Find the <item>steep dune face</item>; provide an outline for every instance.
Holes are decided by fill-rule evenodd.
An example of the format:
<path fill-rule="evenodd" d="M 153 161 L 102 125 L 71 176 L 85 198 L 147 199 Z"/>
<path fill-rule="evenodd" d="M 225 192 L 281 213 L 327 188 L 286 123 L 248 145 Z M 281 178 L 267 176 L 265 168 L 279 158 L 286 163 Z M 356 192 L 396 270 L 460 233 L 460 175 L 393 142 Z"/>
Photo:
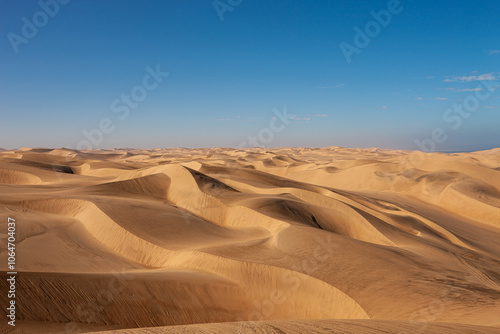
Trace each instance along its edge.
<path fill-rule="evenodd" d="M 398 151 L 331 148 L 315 149 L 286 148 L 273 150 L 192 149 L 79 151 L 39 149 L 0 152 L 0 214 L 17 220 L 18 299 L 20 327 L 33 332 L 61 331 L 70 326 L 81 331 L 158 326 L 186 325 L 143 330 L 147 332 L 272 332 L 273 328 L 287 332 L 358 332 L 360 327 L 370 332 L 493 332 L 500 327 L 500 150 L 450 155 Z M 7 263 L 7 246 L 0 244 L 0 262 Z M 7 290 L 6 279 L 1 278 L 0 289 Z M 214 323 L 190 328 L 187 324 Z M 6 294 L 0 294 L 0 301 L 7 303 Z M 4 223 L 1 233 L 7 235 Z"/>

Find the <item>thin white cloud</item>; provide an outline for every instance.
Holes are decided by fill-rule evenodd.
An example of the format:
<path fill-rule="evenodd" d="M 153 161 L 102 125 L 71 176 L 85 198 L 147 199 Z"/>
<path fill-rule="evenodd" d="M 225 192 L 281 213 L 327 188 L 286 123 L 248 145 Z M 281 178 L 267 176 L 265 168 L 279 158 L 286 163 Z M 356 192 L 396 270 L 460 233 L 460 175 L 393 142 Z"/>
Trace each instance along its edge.
<path fill-rule="evenodd" d="M 288 117 L 289 121 L 293 123 L 309 123 L 309 122 L 311 119 L 311 117 L 299 117 L 295 116 L 293 117 Z M 274 117 L 273 117 L 274 119 L 276 118 Z"/>
<path fill-rule="evenodd" d="M 445 82 L 470 82 L 474 81 L 491 80 L 489 81 L 497 80 L 497 78 L 494 73 L 493 71 L 492 73 L 488 73 L 480 75 L 462 76 L 450 76 L 443 80 Z"/>
<path fill-rule="evenodd" d="M 388 106 L 384 105 L 385 106 L 382 106 L 376 109 L 388 109 Z"/>
<path fill-rule="evenodd" d="M 242 118 L 239 116 L 234 117 L 236 118 L 220 118 L 216 120 L 221 121 L 228 121 L 245 122 L 255 122 L 255 120 L 259 119 L 263 119 L 266 117 L 254 117 Z"/>
<path fill-rule="evenodd" d="M 418 97 L 416 98 L 414 99 L 416 100 L 423 100 L 423 97 Z"/>
<path fill-rule="evenodd" d="M 313 115 L 303 115 L 305 116 L 296 115 L 295 117 L 291 117 L 289 118 L 293 121 L 300 122 L 307 122 L 311 120 L 313 118 L 321 118 L 328 117 L 328 114 L 315 114 Z M 272 117 L 275 118 L 277 117 Z"/>
<path fill-rule="evenodd" d="M 481 87 L 478 87 L 474 88 L 467 88 L 463 89 L 451 88 L 447 88 L 445 89 L 451 91 L 456 92 L 475 92 L 484 90 L 485 89 Z"/>
<path fill-rule="evenodd" d="M 338 88 L 342 88 L 346 86 L 346 84 L 344 83 L 340 83 L 342 84 L 337 84 L 333 86 L 324 86 L 316 87 L 319 89 L 323 89 Z"/>
<path fill-rule="evenodd" d="M 442 101 L 447 100 L 449 99 L 446 97 L 436 97 L 433 99 L 438 100 L 444 100 Z"/>
<path fill-rule="evenodd" d="M 484 90 L 485 89 L 481 87 L 477 87 L 475 88 L 461 89 L 460 92 L 475 92 Z"/>
<path fill-rule="evenodd" d="M 296 121 L 306 121 L 306 122 L 311 120 L 311 117 L 290 117 L 291 120 Z"/>
<path fill-rule="evenodd" d="M 426 79 L 433 79 L 436 77 L 434 76 L 427 76 Z"/>
<path fill-rule="evenodd" d="M 488 52 L 488 56 L 489 54 L 490 56 L 496 54 L 500 54 L 500 50 L 496 49 L 495 50 L 491 50 Z"/>

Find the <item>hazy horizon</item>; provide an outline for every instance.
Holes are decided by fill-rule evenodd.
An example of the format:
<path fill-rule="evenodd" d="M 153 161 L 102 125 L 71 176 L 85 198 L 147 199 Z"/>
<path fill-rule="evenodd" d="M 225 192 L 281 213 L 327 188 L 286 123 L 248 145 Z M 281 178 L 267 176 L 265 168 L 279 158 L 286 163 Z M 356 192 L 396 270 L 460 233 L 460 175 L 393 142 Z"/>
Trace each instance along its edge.
<path fill-rule="evenodd" d="M 98 148 L 91 149 L 96 151 L 101 150 L 158 150 L 181 149 L 193 150 L 214 149 L 244 150 L 247 149 L 264 149 L 273 150 L 290 148 L 291 149 L 320 149 L 337 147 L 341 149 L 357 149 L 368 150 L 372 149 L 389 150 L 394 150 L 394 149 L 378 147 L 347 147 L 330 145 L 332 146 L 265 146 L 261 147 L 257 146 L 253 147 L 235 147 L 217 146 L 195 147 L 171 146 L 173 147 L 120 147 Z M 40 149 L 41 150 L 78 150 L 65 147 L 39 147 L 35 146 L 31 147 L 27 147 L 8 148 L 0 147 L 0 150 L 13 151 L 25 149 L 36 150 Z M 435 153 L 444 153 L 448 154 L 457 153 L 470 153 L 482 151 L 487 151 L 495 149 L 500 147 L 492 147 L 483 149 L 462 151 L 458 150 L 457 151 L 437 150 L 431 151 Z M 405 151 L 426 152 L 418 149 L 413 150 L 409 150 L 399 149 Z"/>

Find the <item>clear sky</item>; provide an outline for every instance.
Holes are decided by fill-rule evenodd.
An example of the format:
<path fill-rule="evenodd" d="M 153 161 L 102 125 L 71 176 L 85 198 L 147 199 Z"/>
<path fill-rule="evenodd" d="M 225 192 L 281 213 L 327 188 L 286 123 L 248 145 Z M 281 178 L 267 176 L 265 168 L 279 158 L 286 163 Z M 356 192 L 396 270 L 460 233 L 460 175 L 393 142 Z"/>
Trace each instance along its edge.
<path fill-rule="evenodd" d="M 0 148 L 41 147 L 102 148 L 125 147 L 149 148 L 176 147 L 300 146 L 305 147 L 336 146 L 460 151 L 487 149 L 500 146 L 500 1 L 447 0 L 336 1 L 256 0 L 172 0 L 164 1 L 100 0 L 41 0 L 0 0 Z"/>

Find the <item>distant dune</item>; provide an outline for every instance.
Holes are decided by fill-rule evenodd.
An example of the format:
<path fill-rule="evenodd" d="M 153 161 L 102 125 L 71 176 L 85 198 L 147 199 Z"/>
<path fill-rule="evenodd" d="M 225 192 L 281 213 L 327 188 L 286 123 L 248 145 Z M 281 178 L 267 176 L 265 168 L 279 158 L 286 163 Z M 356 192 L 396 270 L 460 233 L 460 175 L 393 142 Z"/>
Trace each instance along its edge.
<path fill-rule="evenodd" d="M 1 228 L 0 261 L 4 270 L 8 261 L 6 217 L 16 218 L 18 292 L 16 299 L 18 322 L 15 331 L 2 320 L 1 332 L 52 333 L 90 332 L 133 333 L 500 333 L 500 149 L 468 153 L 429 153 L 375 149 L 327 148 L 232 149 L 228 148 L 78 151 L 67 149 L 42 149 L 0 150 L 0 204 Z M 6 269 L 0 282 L 0 305 L 8 305 Z M 6 307 L 2 307 L 1 316 L 6 319 Z"/>

